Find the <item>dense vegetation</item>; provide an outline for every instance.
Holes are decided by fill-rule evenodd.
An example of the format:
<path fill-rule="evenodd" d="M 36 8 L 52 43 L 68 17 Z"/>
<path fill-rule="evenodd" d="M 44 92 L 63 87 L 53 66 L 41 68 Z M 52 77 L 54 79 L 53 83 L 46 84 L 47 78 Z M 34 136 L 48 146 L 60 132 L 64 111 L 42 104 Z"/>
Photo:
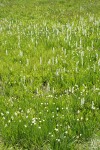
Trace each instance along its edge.
<path fill-rule="evenodd" d="M 88 147 L 86 144 L 89 141 L 93 140 L 95 134 L 99 139 L 96 148 L 99 149 L 100 139 L 100 10 L 99 12 L 100 4 L 100 0 L 69 0 L 44 0 L 0 0 L 0 44 L 0 119 L 1 120 L 0 127 L 0 146 L 1 150 L 15 148 L 15 149 L 32 150 L 67 150 L 92 149 L 94 145 L 90 143 Z"/>

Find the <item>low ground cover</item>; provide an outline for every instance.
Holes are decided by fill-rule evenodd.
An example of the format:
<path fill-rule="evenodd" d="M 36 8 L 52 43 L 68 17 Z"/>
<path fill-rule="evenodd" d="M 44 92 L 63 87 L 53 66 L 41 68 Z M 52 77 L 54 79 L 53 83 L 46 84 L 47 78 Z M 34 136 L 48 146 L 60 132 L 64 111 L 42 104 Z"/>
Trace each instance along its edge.
<path fill-rule="evenodd" d="M 100 16 L 99 11 L 100 1 L 94 1 L 74 1 L 61 0 L 51 1 L 45 0 L 28 1 L 24 0 L 14 1 L 5 0 L 5 1 L 0 0 L 1 13 L 0 14 L 1 19 L 0 26 L 1 35 L 0 38 L 1 42 L 0 51 L 0 113 L 1 121 L 0 127 L 1 143 L 1 149 L 11 149 L 11 147 L 18 149 L 41 150 L 69 150 L 91 148 L 99 149 L 100 137 L 100 72 Z"/>

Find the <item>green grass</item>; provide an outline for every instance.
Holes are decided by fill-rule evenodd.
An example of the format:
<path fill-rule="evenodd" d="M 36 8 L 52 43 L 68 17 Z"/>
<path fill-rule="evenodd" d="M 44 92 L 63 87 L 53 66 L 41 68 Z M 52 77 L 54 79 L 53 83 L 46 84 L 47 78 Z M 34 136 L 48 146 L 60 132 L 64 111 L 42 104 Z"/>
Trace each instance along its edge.
<path fill-rule="evenodd" d="M 71 0 L 70 2 L 67 0 L 27 0 L 0 0 L 0 79 L 0 121 L 1 119 L 0 128 L 0 149 L 3 150 L 15 149 L 32 150 L 68 150 L 93 149 L 93 145 L 97 149 L 99 149 L 100 137 L 100 74 L 100 10 L 99 12 L 100 4 L 99 0 L 94 1 L 78 0 Z"/>

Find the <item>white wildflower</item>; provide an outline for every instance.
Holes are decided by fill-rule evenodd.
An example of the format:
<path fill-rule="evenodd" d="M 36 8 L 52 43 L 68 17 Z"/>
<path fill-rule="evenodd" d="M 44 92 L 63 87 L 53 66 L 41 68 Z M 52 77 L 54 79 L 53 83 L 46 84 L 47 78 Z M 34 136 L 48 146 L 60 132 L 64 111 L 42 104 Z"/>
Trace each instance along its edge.
<path fill-rule="evenodd" d="M 7 127 L 7 124 L 5 124 L 5 127 Z"/>
<path fill-rule="evenodd" d="M 6 114 L 9 114 L 9 111 L 6 111 Z"/>
<path fill-rule="evenodd" d="M 25 128 L 27 128 L 27 125 L 24 125 Z"/>
<path fill-rule="evenodd" d="M 38 128 L 41 129 L 40 125 Z"/>
<path fill-rule="evenodd" d="M 53 129 L 57 132 L 60 130 L 57 128 Z"/>
<path fill-rule="evenodd" d="M 4 115 L 1 111 L 1 116 L 5 116 Z"/>
<path fill-rule="evenodd" d="M 84 105 L 85 101 L 85 99 L 83 97 L 81 100 L 81 106 Z"/>

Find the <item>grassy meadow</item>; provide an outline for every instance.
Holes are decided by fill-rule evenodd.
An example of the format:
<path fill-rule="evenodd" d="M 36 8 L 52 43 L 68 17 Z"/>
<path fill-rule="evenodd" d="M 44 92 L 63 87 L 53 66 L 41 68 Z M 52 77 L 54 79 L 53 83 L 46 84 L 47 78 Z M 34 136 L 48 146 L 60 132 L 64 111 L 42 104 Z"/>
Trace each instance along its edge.
<path fill-rule="evenodd" d="M 100 10 L 99 12 L 100 4 L 100 0 L 22 0 L 0 0 L 0 150 L 100 150 Z"/>

